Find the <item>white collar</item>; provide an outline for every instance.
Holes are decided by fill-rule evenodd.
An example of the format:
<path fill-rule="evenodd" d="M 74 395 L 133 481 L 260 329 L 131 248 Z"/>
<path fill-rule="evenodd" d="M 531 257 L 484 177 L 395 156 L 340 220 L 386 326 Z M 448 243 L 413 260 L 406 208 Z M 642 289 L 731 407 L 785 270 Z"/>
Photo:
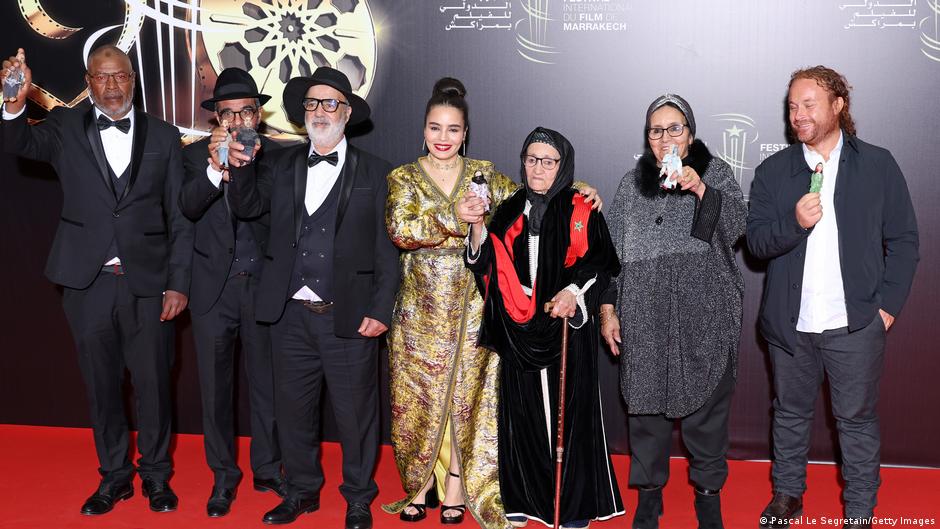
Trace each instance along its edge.
<path fill-rule="evenodd" d="M 838 159 L 842 151 L 844 137 L 840 128 L 839 140 L 836 145 L 829 154 L 829 160 Z M 804 143 L 802 145 L 804 156 L 808 162 L 812 159 L 823 158 L 821 154 L 816 152 Z"/>

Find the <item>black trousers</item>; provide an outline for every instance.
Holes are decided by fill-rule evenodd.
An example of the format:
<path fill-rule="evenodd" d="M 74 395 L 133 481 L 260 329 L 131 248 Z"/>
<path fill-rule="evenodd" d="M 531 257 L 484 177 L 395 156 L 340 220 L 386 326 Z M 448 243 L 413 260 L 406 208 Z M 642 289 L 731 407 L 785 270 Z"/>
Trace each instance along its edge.
<path fill-rule="evenodd" d="M 775 490 L 793 496 L 801 496 L 806 488 L 806 469 L 815 404 L 824 375 L 828 377 L 831 393 L 832 412 L 835 418 L 842 458 L 842 476 L 845 482 L 843 497 L 847 518 L 872 516 L 880 481 L 880 432 L 877 411 L 880 378 L 883 368 L 885 329 L 881 317 L 876 314 L 875 319 L 866 327 L 850 333 L 846 327 L 819 333 L 798 333 L 798 345 L 792 352 L 770 345 L 775 389 L 774 416 L 772 425 L 774 457 L 772 475 Z"/>
<path fill-rule="evenodd" d="M 157 480 L 168 480 L 173 468 L 168 452 L 171 434 L 171 414 L 170 373 L 174 358 L 173 348 L 175 332 L 173 321 L 161 322 L 162 296 L 140 298 L 132 294 L 123 275 L 101 273 L 88 288 L 81 290 L 64 288 L 63 307 L 78 351 L 80 367 L 86 387 L 97 454 L 104 484 L 119 484 L 128 482 L 133 478 L 134 467 L 129 458 L 129 437 L 122 391 L 125 368 L 129 371 L 136 395 L 138 431 L 137 443 L 139 452 L 138 469 L 142 477 Z"/>
<path fill-rule="evenodd" d="M 289 301 L 282 317 L 272 328 L 272 343 L 274 352 L 277 423 L 290 497 L 295 498 L 317 497 L 324 481 L 320 460 L 320 399 L 324 385 L 328 392 L 337 424 L 343 453 L 343 482 L 339 488 L 347 502 L 371 502 L 377 494 L 378 488 L 373 476 L 379 445 L 378 404 L 378 340 L 373 338 L 350 339 L 338 337 L 333 333 L 333 313 L 315 314 L 296 302 Z"/>
<path fill-rule="evenodd" d="M 214 483 L 216 487 L 235 488 L 243 475 L 236 463 L 234 417 L 235 341 L 240 338 L 249 391 L 251 442 L 250 449 L 250 463 L 255 478 L 268 479 L 280 475 L 281 457 L 276 435 L 273 374 L 269 326 L 255 323 L 253 298 L 258 279 L 248 276 L 233 276 L 227 280 L 219 299 L 208 312 L 201 314 L 191 313 L 200 382 L 206 460 L 214 475 Z"/>
<path fill-rule="evenodd" d="M 729 445 L 728 422 L 734 380 L 729 362 L 728 368 L 712 394 L 703 406 L 688 416 L 677 419 L 668 418 L 664 415 L 629 415 L 628 420 L 631 459 L 629 485 L 633 487 L 645 487 L 664 486 L 669 479 L 669 460 L 673 429 L 676 419 L 680 424 L 683 443 L 690 452 L 690 480 L 701 488 L 717 490 L 722 488 L 727 478 L 728 470 L 726 456 Z"/>

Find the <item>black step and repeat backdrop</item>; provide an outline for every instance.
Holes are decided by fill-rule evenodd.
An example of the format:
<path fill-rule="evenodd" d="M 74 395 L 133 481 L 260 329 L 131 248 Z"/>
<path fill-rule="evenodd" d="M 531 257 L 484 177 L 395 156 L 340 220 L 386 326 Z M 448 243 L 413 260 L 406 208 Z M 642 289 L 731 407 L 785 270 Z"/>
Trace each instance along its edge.
<path fill-rule="evenodd" d="M 489 159 L 511 176 L 518 176 L 518 152 L 526 133 L 538 124 L 558 129 L 570 138 L 578 151 L 577 177 L 592 183 L 610 200 L 621 177 L 642 150 L 644 112 L 650 100 L 667 91 L 681 94 L 693 104 L 700 139 L 730 164 L 747 195 L 757 163 L 786 146 L 784 100 L 790 72 L 800 67 L 824 63 L 844 73 L 854 87 L 852 106 L 862 139 L 891 149 L 907 177 L 920 223 L 922 259 L 909 301 L 889 336 L 880 403 L 884 463 L 940 466 L 940 397 L 937 312 L 940 289 L 933 277 L 940 261 L 937 245 L 940 150 L 940 0 L 712 0 L 708 2 L 644 0 L 232 0 L 5 0 L 0 8 L 0 54 L 8 56 L 25 47 L 37 87 L 28 113 L 38 120 L 55 104 L 76 105 L 84 99 L 83 59 L 94 45 L 111 41 L 130 53 L 138 73 L 139 106 L 177 125 L 190 138 L 206 131 L 209 117 L 198 105 L 211 91 L 217 72 L 230 65 L 246 68 L 273 99 L 266 107 L 269 132 L 289 139 L 293 131 L 279 106 L 283 82 L 325 63 L 344 70 L 373 107 L 372 124 L 356 132 L 353 142 L 397 164 L 415 159 L 421 149 L 423 109 L 435 79 L 446 75 L 458 77 L 467 85 L 471 114 L 470 157 Z M 61 191 L 49 166 L 2 155 L 0 293 L 0 423 L 87 426 L 87 406 L 71 339 L 60 306 L 60 292 L 41 275 L 59 214 Z M 770 453 L 771 387 L 766 349 L 755 328 L 765 267 L 741 247 L 737 255 L 747 283 L 738 380 L 731 421 L 732 457 L 766 459 Z M 176 388 L 176 431 L 201 431 L 197 375 L 187 316 L 179 324 Z M 618 391 L 616 365 L 600 351 L 609 443 L 616 452 L 628 451 L 625 416 Z M 810 459 L 834 460 L 837 443 L 824 392 L 819 400 Z M 247 430 L 245 384 L 238 384 L 242 431 Z"/>

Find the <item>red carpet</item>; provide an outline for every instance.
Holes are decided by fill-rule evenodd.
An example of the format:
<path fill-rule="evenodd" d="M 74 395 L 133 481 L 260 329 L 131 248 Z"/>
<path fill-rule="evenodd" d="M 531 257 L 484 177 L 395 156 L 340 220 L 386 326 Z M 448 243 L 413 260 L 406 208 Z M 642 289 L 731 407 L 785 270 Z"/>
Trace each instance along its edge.
<path fill-rule="evenodd" d="M 205 517 L 205 502 L 212 485 L 211 474 L 204 462 L 201 436 L 178 435 L 174 452 L 176 472 L 171 483 L 181 500 L 178 512 L 153 514 L 139 491 L 139 480 L 135 482 L 135 496 L 102 517 L 85 517 L 78 512 L 83 501 L 97 485 L 96 462 L 91 430 L 0 425 L 0 467 L 3 477 L 0 487 L 0 528 L 35 529 L 121 529 L 226 528 L 265 527 L 260 520 L 263 513 L 279 502 L 273 494 L 252 491 L 248 472 L 229 516 L 217 520 Z M 895 527 L 936 526 L 940 521 L 940 470 L 896 469 L 884 468 L 877 517 L 898 521 Z M 757 517 L 770 496 L 769 464 L 732 461 L 729 481 L 722 495 L 726 526 L 730 529 L 757 527 Z M 803 527 L 842 527 L 832 520 L 841 516 L 836 466 L 811 464 Z M 337 444 L 325 444 L 323 462 L 327 480 L 321 496 L 321 511 L 301 516 L 290 528 L 342 528 L 345 505 L 337 489 L 340 481 L 340 450 Z M 661 522 L 661 528 L 694 528 L 693 491 L 687 484 L 687 466 L 684 459 L 672 460 L 672 477 L 665 493 L 665 514 Z M 431 511 L 428 520 L 409 525 L 379 511 L 378 504 L 398 499 L 402 494 L 390 447 L 383 446 L 377 476 L 380 492 L 373 509 L 376 529 L 438 527 L 437 511 Z M 616 455 L 615 462 L 628 515 L 592 524 L 592 528 L 628 528 L 637 493 L 625 488 L 629 458 Z M 247 469 L 247 439 L 240 439 L 240 465 Z M 471 518 L 462 527 L 478 527 Z"/>

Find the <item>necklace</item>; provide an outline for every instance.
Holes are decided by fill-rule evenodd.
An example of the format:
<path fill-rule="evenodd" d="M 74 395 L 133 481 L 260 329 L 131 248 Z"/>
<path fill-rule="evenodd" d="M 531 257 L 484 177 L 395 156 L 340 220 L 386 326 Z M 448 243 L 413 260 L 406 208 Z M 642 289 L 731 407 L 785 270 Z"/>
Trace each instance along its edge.
<path fill-rule="evenodd" d="M 448 171 L 456 168 L 462 159 L 458 154 L 451 163 L 441 163 L 435 160 L 432 156 L 429 155 L 425 157 L 430 166 L 439 171 Z"/>

